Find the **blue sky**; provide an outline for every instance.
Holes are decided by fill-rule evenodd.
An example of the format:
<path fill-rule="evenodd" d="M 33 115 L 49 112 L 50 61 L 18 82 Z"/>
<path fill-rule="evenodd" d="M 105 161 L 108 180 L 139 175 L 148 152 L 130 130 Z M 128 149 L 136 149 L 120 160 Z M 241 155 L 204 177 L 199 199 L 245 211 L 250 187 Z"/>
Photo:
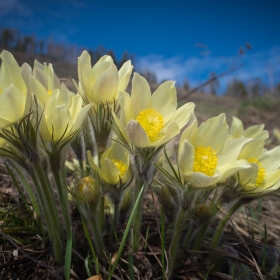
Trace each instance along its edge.
<path fill-rule="evenodd" d="M 16 28 L 24 34 L 33 34 L 39 39 L 52 37 L 54 42 L 82 46 L 86 48 L 94 48 L 100 45 L 104 45 L 106 49 L 113 49 L 119 58 L 124 50 L 135 54 L 137 71 L 148 69 L 155 72 L 159 81 L 166 79 L 176 80 L 180 85 L 186 77 L 193 87 L 206 80 L 211 72 L 221 73 L 240 63 L 244 64 L 240 69 L 220 79 L 221 88 L 220 93 L 224 90 L 227 82 L 236 77 L 246 82 L 251 82 L 255 77 L 260 77 L 271 87 L 280 82 L 280 0 L 235 1 L 169 0 L 116 1 L 78 0 L 0 0 L 0 26 Z M 240 46 L 245 46 L 246 42 L 250 43 L 254 49 L 245 53 L 242 57 L 238 56 Z"/>

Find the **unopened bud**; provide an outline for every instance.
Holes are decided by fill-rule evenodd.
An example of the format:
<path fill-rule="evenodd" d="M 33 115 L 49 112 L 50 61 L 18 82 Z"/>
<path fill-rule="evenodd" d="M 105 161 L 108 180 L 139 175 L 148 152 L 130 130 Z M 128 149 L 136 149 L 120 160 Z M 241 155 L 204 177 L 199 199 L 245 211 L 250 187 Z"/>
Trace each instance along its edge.
<path fill-rule="evenodd" d="M 211 214 L 210 210 L 208 206 L 204 204 L 200 204 L 202 205 L 198 205 L 196 209 L 196 216 L 199 221 L 199 223 L 203 224 L 204 223 L 208 220 L 210 219 L 211 215 Z"/>
<path fill-rule="evenodd" d="M 79 194 L 85 201 L 90 203 L 91 202 L 97 201 L 99 197 L 100 191 L 99 192 L 99 187 L 95 179 L 90 176 L 82 178 L 78 183 L 78 185 L 77 189 Z"/>

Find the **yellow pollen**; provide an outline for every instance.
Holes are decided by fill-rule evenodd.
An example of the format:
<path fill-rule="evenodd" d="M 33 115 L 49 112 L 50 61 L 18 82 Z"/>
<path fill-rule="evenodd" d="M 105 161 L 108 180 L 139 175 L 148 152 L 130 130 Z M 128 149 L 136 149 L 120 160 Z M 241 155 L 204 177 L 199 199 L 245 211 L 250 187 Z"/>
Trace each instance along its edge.
<path fill-rule="evenodd" d="M 52 94 L 52 90 L 49 90 L 47 91 L 49 96 L 53 95 Z"/>
<path fill-rule="evenodd" d="M 112 159 L 112 161 L 119 170 L 120 172 L 120 177 L 124 177 L 123 176 L 127 170 L 127 166 L 124 162 L 120 160 Z"/>
<path fill-rule="evenodd" d="M 160 132 L 164 126 L 164 120 L 162 115 L 153 109 L 145 109 L 139 113 L 136 119 L 142 127 L 146 132 L 151 142 L 153 142 L 157 140 Z"/>
<path fill-rule="evenodd" d="M 196 172 L 201 172 L 209 176 L 213 176 L 215 172 L 215 170 L 217 166 L 218 160 L 215 150 L 214 150 L 210 147 L 209 147 L 200 146 L 195 148 L 194 170 Z"/>
<path fill-rule="evenodd" d="M 256 186 L 257 186 L 263 183 L 266 175 L 265 172 L 266 172 L 265 168 L 264 168 L 262 163 L 258 162 L 259 161 L 255 158 L 250 158 L 248 161 L 248 162 L 257 164 L 258 166 L 258 173 L 256 182 Z"/>

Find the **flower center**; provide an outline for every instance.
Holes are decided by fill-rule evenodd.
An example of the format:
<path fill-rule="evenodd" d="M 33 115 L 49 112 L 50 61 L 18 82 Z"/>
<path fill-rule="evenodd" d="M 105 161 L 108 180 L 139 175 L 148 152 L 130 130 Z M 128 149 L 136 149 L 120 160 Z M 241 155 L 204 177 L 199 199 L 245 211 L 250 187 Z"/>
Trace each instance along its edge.
<path fill-rule="evenodd" d="M 51 91 L 53 90 L 48 90 L 47 92 L 49 96 L 51 96 L 53 92 Z"/>
<path fill-rule="evenodd" d="M 214 150 L 210 147 L 209 147 L 200 146 L 195 148 L 194 170 L 196 172 L 201 172 L 209 176 L 213 176 L 215 172 L 215 170 L 217 166 L 218 158 L 217 158 L 215 150 Z"/>
<path fill-rule="evenodd" d="M 255 158 L 250 158 L 248 161 L 248 162 L 257 164 L 258 166 L 258 173 L 256 182 L 256 186 L 257 186 L 263 183 L 266 175 L 265 174 L 266 171 L 265 168 L 264 168 L 262 163 L 258 162 L 259 161 Z"/>
<path fill-rule="evenodd" d="M 142 127 L 146 132 L 151 142 L 152 142 L 156 141 L 160 132 L 164 126 L 164 123 L 163 116 L 159 113 L 153 109 L 146 109 L 142 111 L 141 111 L 137 117 L 136 119 Z"/>
<path fill-rule="evenodd" d="M 112 161 L 118 169 L 120 172 L 120 177 L 124 177 L 123 176 L 127 170 L 127 166 L 124 162 L 120 160 L 112 159 Z"/>

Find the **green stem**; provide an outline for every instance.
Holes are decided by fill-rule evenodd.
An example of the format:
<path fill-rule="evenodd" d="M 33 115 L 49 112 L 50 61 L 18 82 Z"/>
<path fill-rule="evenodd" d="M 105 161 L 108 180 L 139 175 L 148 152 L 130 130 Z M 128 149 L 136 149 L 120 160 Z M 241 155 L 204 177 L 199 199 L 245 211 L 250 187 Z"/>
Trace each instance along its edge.
<path fill-rule="evenodd" d="M 114 227 L 116 231 L 117 226 L 119 223 L 119 199 L 115 199 L 117 200 L 114 200 Z"/>
<path fill-rule="evenodd" d="M 13 172 L 13 170 L 15 171 L 22 184 L 23 185 L 29 199 L 29 200 L 33 207 L 33 210 L 36 216 L 36 219 L 38 223 L 40 228 L 42 228 L 41 222 L 40 221 L 42 213 L 41 213 L 36 197 L 37 191 L 33 188 L 32 190 L 32 185 L 29 184 L 24 176 L 20 170 L 20 169 L 15 166 L 16 165 L 12 166 L 12 170 L 7 164 L 6 167 L 9 173 L 12 178 L 14 184 L 17 188 L 24 200 L 27 202 L 27 201 L 25 198 Z"/>
<path fill-rule="evenodd" d="M 212 247 L 216 248 L 218 245 L 225 226 L 232 215 L 243 205 L 244 205 L 244 201 L 242 198 L 236 202 L 228 212 L 226 216 L 222 219 L 217 229 L 213 238 L 212 245 Z"/>
<path fill-rule="evenodd" d="M 62 237 L 61 228 L 58 215 L 56 208 L 55 200 L 50 183 L 46 177 L 46 173 L 43 170 L 40 164 L 33 164 L 33 170 L 31 170 L 30 174 L 36 188 L 38 196 L 44 217 L 45 217 L 47 229 L 49 234 L 52 239 L 53 243 L 53 248 L 55 256 L 57 263 L 61 265 L 63 262 L 62 250 L 61 237 Z"/>
<path fill-rule="evenodd" d="M 105 249 L 99 226 L 99 225 L 96 213 L 96 207 L 91 207 L 90 211 L 92 212 L 90 213 L 83 213 L 85 217 L 88 217 L 88 224 L 91 232 L 93 236 L 93 240 L 95 245 L 95 251 L 98 258 L 103 258 Z"/>
<path fill-rule="evenodd" d="M 69 231 L 71 227 L 71 222 L 70 207 L 67 194 L 67 188 L 66 184 L 63 184 L 62 182 L 64 174 L 63 170 L 59 170 L 61 171 L 53 171 L 53 175 L 55 180 L 59 198 L 59 202 L 60 200 L 62 210 L 63 220 L 65 227 L 66 232 L 70 232 Z"/>
<path fill-rule="evenodd" d="M 105 204 L 105 200 L 104 196 L 102 196 L 99 198 L 98 205 L 98 221 L 99 227 L 102 231 L 103 228 L 104 222 L 104 214 Z"/>
<path fill-rule="evenodd" d="M 180 208 L 178 212 L 174 228 L 172 239 L 169 251 L 169 257 L 166 274 L 168 278 L 170 277 L 173 269 L 176 258 L 178 246 L 181 235 L 182 229 L 185 223 L 186 213 L 186 209 L 185 209 L 181 207 Z"/>
<path fill-rule="evenodd" d="M 143 192 L 140 198 L 139 204 L 138 204 L 136 209 L 135 210 L 134 218 L 132 222 L 132 227 L 131 244 L 133 251 L 136 252 L 139 250 L 140 242 L 141 219 L 142 214 Z M 143 185 L 145 185 L 145 182 L 141 180 L 140 180 L 136 182 L 136 185 L 134 190 L 133 205 L 134 205 L 139 194 L 141 190 Z"/>
<path fill-rule="evenodd" d="M 68 193 L 66 181 L 65 166 L 64 167 L 65 157 L 65 149 L 61 150 L 59 150 L 53 149 L 53 150 L 50 155 L 50 164 L 53 175 L 55 180 L 56 186 L 58 192 L 59 200 L 61 206 L 63 219 L 63 222 L 65 226 L 66 233 L 68 233 L 71 227 L 71 222 L 70 205 L 68 199 Z"/>
<path fill-rule="evenodd" d="M 193 221 L 191 220 L 188 221 L 188 227 L 187 225 L 188 230 L 183 242 L 183 246 L 189 246 L 191 241 L 192 241 L 192 237 L 194 232 L 195 232 L 195 226 Z"/>

